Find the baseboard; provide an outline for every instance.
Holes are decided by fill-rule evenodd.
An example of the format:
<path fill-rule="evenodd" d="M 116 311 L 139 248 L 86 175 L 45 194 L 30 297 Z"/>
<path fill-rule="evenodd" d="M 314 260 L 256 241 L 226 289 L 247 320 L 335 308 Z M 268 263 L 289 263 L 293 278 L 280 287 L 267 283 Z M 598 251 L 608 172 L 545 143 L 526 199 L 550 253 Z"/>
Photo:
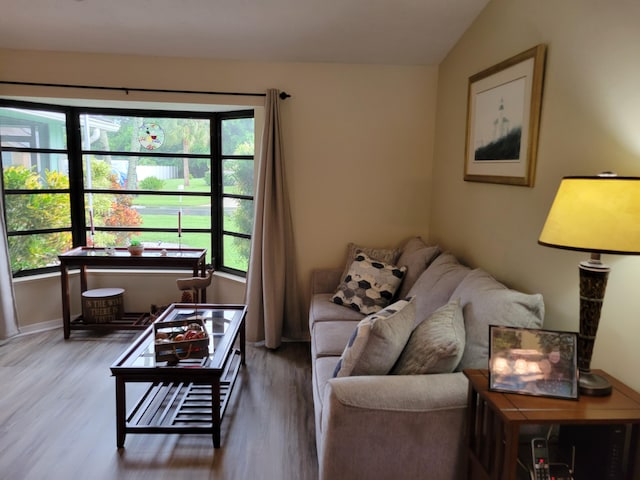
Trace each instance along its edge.
<path fill-rule="evenodd" d="M 29 334 L 56 329 L 58 328 L 62 328 L 62 318 L 58 319 L 50 320 L 43 322 L 37 323 L 24 326 L 19 326 L 20 335 L 24 335 Z"/>
<path fill-rule="evenodd" d="M 19 326 L 19 334 L 0 340 L 0 347 L 6 344 L 15 338 L 31 334 L 62 328 L 62 319 L 56 319 L 24 326 Z"/>

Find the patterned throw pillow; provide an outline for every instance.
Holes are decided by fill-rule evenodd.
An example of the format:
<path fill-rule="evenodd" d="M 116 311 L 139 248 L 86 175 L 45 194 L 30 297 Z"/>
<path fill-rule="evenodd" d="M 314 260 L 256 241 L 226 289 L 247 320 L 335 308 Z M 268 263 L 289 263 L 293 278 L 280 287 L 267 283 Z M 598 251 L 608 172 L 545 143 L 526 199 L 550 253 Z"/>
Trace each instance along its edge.
<path fill-rule="evenodd" d="M 398 267 L 394 265 L 371 259 L 367 254 L 360 252 L 355 257 L 343 281 L 338 287 L 336 294 L 332 297 L 332 301 L 337 304 L 347 306 L 364 314 L 374 313 L 384 308 L 390 304 L 396 291 L 400 286 L 406 271 L 406 267 Z"/>
<path fill-rule="evenodd" d="M 415 319 L 415 305 L 412 299 L 398 301 L 377 313 L 366 317 L 360 321 L 343 352 L 334 372 L 334 377 L 365 375 L 387 375 L 400 355 L 411 333 Z"/>
<path fill-rule="evenodd" d="M 352 242 L 348 244 L 347 251 L 347 258 L 341 279 L 342 280 L 348 273 L 348 271 L 354 259 L 358 253 L 363 253 L 367 255 L 372 259 L 391 264 L 395 264 L 400 254 L 400 250 L 397 248 L 381 247 L 369 247 L 356 244 Z"/>
<path fill-rule="evenodd" d="M 463 312 L 460 300 L 456 299 L 435 311 L 430 317 L 419 324 L 413 331 L 404 349 L 391 373 L 399 375 L 450 373 L 454 371 L 461 359 L 463 354 L 466 340 Z"/>

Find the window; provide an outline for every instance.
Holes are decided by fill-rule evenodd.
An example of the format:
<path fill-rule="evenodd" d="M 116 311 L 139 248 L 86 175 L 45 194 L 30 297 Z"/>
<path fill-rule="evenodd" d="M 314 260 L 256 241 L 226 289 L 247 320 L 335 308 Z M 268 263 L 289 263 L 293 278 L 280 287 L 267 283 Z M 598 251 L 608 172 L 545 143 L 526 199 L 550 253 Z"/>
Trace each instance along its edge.
<path fill-rule="evenodd" d="M 207 248 L 207 261 L 219 270 L 240 274 L 247 271 L 253 218 L 254 118 L 252 110 L 222 113 L 146 110 L 100 109 L 36 104 L 0 99 L 0 131 L 4 209 L 13 275 L 38 273 L 57 268 L 57 254 L 75 246 L 92 245 L 103 247 L 124 246 L 134 238 L 150 246 Z"/>

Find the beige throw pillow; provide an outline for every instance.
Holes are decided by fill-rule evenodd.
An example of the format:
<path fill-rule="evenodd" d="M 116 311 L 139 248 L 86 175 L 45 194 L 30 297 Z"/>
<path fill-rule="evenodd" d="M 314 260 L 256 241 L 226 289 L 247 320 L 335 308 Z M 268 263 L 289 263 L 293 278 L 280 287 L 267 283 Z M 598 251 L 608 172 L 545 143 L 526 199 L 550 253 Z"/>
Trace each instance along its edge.
<path fill-rule="evenodd" d="M 465 341 L 465 331 L 462 307 L 458 298 L 439 309 L 415 328 L 391 373 L 401 375 L 447 373 L 453 372 L 459 363 L 464 351 Z"/>

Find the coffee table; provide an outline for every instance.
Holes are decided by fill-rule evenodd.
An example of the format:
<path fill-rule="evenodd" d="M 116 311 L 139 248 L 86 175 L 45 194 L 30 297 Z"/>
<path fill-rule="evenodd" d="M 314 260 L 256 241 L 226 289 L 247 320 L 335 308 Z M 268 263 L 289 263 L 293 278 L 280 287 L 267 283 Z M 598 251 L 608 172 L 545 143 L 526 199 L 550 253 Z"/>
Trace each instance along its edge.
<path fill-rule="evenodd" d="M 219 448 L 221 442 L 220 425 L 240 369 L 245 363 L 245 327 L 246 305 L 192 304 L 171 304 L 154 323 L 197 318 L 202 319 L 209 336 L 208 355 L 202 358 L 180 360 L 174 366 L 165 361 L 156 361 L 154 324 L 148 327 L 116 361 L 110 368 L 116 382 L 116 408 L 117 448 L 124 447 L 126 433 L 207 433 L 212 435 L 214 448 Z M 144 390 L 127 414 L 127 391 L 136 388 L 131 383 L 148 383 L 148 389 L 137 387 L 138 392 Z"/>

